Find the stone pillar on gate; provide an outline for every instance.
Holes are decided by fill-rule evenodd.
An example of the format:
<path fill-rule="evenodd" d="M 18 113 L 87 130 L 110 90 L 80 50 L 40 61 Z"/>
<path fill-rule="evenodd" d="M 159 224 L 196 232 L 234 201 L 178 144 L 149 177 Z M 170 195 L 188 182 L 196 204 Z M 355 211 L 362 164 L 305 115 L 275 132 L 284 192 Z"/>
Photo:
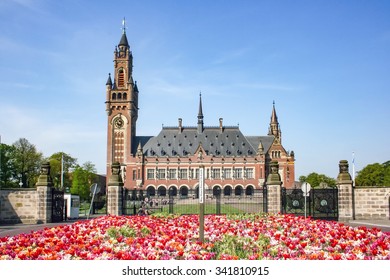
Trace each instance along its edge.
<path fill-rule="evenodd" d="M 121 174 L 120 163 L 116 162 L 112 164 L 111 169 L 111 175 L 108 182 L 107 193 L 107 214 L 114 215 L 122 215 L 122 202 L 123 204 L 122 196 L 122 192 L 124 184 L 122 178 Z"/>
<path fill-rule="evenodd" d="M 50 223 L 52 218 L 52 190 L 53 186 L 52 179 L 50 175 L 50 162 L 46 162 L 41 165 L 40 174 L 38 180 L 36 184 L 37 192 L 38 207 L 37 212 L 37 223 Z"/>
<path fill-rule="evenodd" d="M 353 182 L 351 176 L 349 172 L 349 165 L 347 160 L 340 160 L 339 165 L 339 173 L 337 178 L 338 196 L 338 203 L 339 221 L 343 221 L 345 222 L 350 220 L 354 218 L 353 215 Z"/>
<path fill-rule="evenodd" d="M 270 165 L 271 171 L 267 178 L 266 186 L 267 188 L 267 199 L 268 213 L 280 213 L 281 211 L 281 188 L 282 184 L 281 177 L 279 173 L 279 166 L 278 162 L 274 161 L 270 163 Z"/>

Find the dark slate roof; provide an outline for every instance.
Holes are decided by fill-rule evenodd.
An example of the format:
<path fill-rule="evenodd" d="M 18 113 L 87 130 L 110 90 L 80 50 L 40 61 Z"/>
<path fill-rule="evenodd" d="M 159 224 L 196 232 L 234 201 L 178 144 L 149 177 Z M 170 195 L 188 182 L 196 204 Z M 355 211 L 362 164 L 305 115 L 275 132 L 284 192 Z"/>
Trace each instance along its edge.
<path fill-rule="evenodd" d="M 164 127 L 158 135 L 154 137 L 137 137 L 136 145 L 141 144 L 145 156 L 155 156 L 159 157 L 166 156 L 173 157 L 178 156 L 182 157 L 194 154 L 201 143 L 203 148 L 208 155 L 212 154 L 217 156 L 256 156 L 258 146 L 261 140 L 265 152 L 268 150 L 272 143 L 274 136 L 257 136 L 245 137 L 241 132 L 237 126 L 232 127 L 224 127 L 223 131 L 218 127 L 205 127 L 202 133 L 197 133 L 197 127 L 182 127 L 181 133 L 178 127 Z"/>
<path fill-rule="evenodd" d="M 123 45 L 128 47 L 129 46 L 127 38 L 126 33 L 123 33 L 120 41 L 118 45 L 119 46 Z"/>
<path fill-rule="evenodd" d="M 272 135 L 270 136 L 246 136 L 246 138 L 256 151 L 257 151 L 260 142 L 261 142 L 263 146 L 264 153 L 266 153 L 268 151 L 272 144 L 275 138 L 276 137 Z"/>

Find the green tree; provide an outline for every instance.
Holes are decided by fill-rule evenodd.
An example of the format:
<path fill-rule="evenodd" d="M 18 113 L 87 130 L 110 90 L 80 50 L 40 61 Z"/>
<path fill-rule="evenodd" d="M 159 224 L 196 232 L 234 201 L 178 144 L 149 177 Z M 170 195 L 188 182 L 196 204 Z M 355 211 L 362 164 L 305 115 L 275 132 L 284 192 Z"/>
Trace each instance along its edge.
<path fill-rule="evenodd" d="M 382 164 L 377 163 L 369 164 L 366 166 L 360 171 L 358 173 L 355 180 L 356 184 L 356 186 L 379 186 L 390 185 L 390 162 L 388 161 Z"/>
<path fill-rule="evenodd" d="M 14 161 L 13 161 L 11 156 L 13 152 L 14 147 L 6 144 L 0 144 L 0 188 L 7 188 L 18 187 L 17 182 L 14 177 L 15 172 Z"/>
<path fill-rule="evenodd" d="M 390 186 L 390 161 L 386 161 L 388 162 L 383 163 L 384 169 L 384 180 L 383 185 L 386 186 Z"/>
<path fill-rule="evenodd" d="M 307 182 L 311 185 L 312 188 L 319 188 L 321 183 L 325 183 L 329 186 L 327 187 L 336 187 L 336 180 L 323 174 L 320 174 L 313 172 L 306 176 L 300 176 L 299 179 L 300 183 Z"/>
<path fill-rule="evenodd" d="M 43 156 L 42 153 L 37 151 L 35 145 L 31 144 L 26 138 L 21 138 L 11 145 L 14 147 L 10 155 L 14 162 L 15 172 L 14 177 L 18 177 L 23 185 L 22 186 L 26 188 L 34 186 L 39 175 L 39 171 L 43 160 Z"/>
<path fill-rule="evenodd" d="M 74 158 L 70 156 L 70 155 L 63 152 L 59 152 L 52 154 L 49 158 L 51 169 L 50 173 L 53 180 L 54 187 L 58 189 L 62 188 L 61 187 L 61 169 L 62 157 L 63 159 L 63 185 L 64 189 L 71 186 L 71 181 L 70 170 L 74 168 L 75 167 L 77 163 L 77 159 Z"/>
<path fill-rule="evenodd" d="M 90 200 L 90 186 L 95 182 L 96 178 L 96 169 L 94 165 L 90 162 L 86 162 L 81 166 L 77 166 L 73 172 L 72 177 L 72 181 L 71 194 L 75 194 L 79 195 L 81 199 L 88 200 Z"/>

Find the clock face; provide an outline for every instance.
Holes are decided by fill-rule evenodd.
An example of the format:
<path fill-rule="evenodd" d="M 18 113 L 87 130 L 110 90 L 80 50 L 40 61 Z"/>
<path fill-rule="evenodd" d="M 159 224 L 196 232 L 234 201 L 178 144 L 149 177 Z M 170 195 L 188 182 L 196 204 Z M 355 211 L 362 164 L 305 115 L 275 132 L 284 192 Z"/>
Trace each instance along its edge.
<path fill-rule="evenodd" d="M 122 128 L 124 124 L 124 122 L 121 117 L 118 117 L 114 122 L 116 128 Z"/>

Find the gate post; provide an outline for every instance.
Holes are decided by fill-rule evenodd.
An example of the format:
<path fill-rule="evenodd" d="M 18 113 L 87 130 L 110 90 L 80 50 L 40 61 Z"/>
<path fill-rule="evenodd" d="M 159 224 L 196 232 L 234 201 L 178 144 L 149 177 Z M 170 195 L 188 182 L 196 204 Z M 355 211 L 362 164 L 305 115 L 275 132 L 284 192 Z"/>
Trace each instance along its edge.
<path fill-rule="evenodd" d="M 267 190 L 267 199 L 268 213 L 280 213 L 282 204 L 281 203 L 281 187 L 282 183 L 281 178 L 279 172 L 279 166 L 278 162 L 274 161 L 270 163 L 271 173 L 268 175 L 267 180 L 266 186 Z"/>
<path fill-rule="evenodd" d="M 52 180 L 50 176 L 50 162 L 46 162 L 42 164 L 39 177 L 36 185 L 38 197 L 37 221 L 37 223 L 50 223 L 52 219 L 52 189 L 53 185 Z"/>
<path fill-rule="evenodd" d="M 352 193 L 353 189 L 353 182 L 350 174 L 349 173 L 349 165 L 347 160 L 340 160 L 339 165 L 339 173 L 337 178 L 338 196 L 338 201 L 339 221 L 343 221 L 345 222 L 349 220 L 353 219 L 353 197 Z"/>
<path fill-rule="evenodd" d="M 107 194 L 107 214 L 112 215 L 122 215 L 122 208 L 123 204 L 122 195 L 122 191 L 124 183 L 123 184 L 122 178 L 120 174 L 120 166 L 119 162 L 116 162 L 112 164 L 111 168 L 112 174 L 109 179 L 108 183 Z"/>

